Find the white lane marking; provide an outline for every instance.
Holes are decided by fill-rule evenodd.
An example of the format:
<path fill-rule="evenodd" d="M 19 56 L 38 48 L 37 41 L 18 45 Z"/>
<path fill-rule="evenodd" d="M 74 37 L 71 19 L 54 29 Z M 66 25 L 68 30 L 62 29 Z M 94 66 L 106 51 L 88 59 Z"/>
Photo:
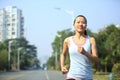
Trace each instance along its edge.
<path fill-rule="evenodd" d="M 48 76 L 47 71 L 45 71 L 45 75 L 47 80 L 50 80 Z"/>

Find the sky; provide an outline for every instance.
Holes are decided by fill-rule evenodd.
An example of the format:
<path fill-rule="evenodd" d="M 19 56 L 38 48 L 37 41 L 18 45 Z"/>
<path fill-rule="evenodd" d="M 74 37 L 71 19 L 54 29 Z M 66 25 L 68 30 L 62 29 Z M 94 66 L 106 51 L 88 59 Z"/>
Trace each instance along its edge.
<path fill-rule="evenodd" d="M 86 16 L 88 22 L 87 27 L 93 32 L 98 32 L 102 29 L 111 24 L 120 25 L 120 0 L 0 0 L 0 9 L 2 9 L 6 7 L 7 6 L 16 6 L 17 8 L 22 10 L 23 18 L 24 16 L 24 21 L 25 35 L 30 44 L 34 45 L 37 47 L 38 57 L 39 58 L 41 62 L 45 62 L 51 55 L 52 51 L 52 47 L 51 44 L 54 40 L 55 36 L 56 36 L 58 31 L 64 30 L 70 28 L 73 30 L 74 30 L 72 24 L 74 18 L 78 15 L 82 15 Z"/>

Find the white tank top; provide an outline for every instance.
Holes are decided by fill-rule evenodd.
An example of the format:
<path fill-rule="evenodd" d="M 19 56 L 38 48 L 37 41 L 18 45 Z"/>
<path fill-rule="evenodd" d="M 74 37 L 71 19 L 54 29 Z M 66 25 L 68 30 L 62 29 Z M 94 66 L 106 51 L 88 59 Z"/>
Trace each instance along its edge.
<path fill-rule="evenodd" d="M 92 72 L 91 63 L 89 59 L 87 59 L 89 58 L 79 52 L 78 51 L 78 47 L 73 40 L 73 39 L 72 35 L 70 38 L 69 36 L 70 42 L 69 48 L 70 62 L 70 67 L 69 71 L 67 75 L 67 77 L 74 78 L 88 79 L 92 79 Z M 83 46 L 86 52 L 87 51 L 89 53 L 91 53 L 90 38 L 88 35 L 86 41 Z"/>

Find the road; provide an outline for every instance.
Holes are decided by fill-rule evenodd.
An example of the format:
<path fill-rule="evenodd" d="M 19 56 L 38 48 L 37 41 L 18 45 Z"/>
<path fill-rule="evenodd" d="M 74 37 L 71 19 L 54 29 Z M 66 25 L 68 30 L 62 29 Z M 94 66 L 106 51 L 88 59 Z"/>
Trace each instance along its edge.
<path fill-rule="evenodd" d="M 44 71 L 46 70 L 32 70 L 30 71 L 26 71 L 12 72 L 8 72 L 0 73 L 0 80 L 65 80 L 65 75 L 62 75 L 61 72 L 57 71 L 52 71 L 48 70 Z"/>

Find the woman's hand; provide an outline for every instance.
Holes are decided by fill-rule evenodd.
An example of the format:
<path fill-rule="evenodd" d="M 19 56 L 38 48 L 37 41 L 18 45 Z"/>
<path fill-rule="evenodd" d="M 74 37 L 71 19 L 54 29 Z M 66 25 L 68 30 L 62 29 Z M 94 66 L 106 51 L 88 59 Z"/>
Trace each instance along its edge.
<path fill-rule="evenodd" d="M 78 47 L 78 52 L 82 53 L 83 54 L 87 53 L 86 52 L 83 47 L 79 46 Z"/>
<path fill-rule="evenodd" d="M 61 70 L 62 74 L 66 74 L 68 71 L 66 67 L 66 66 L 62 67 L 61 66 Z"/>

